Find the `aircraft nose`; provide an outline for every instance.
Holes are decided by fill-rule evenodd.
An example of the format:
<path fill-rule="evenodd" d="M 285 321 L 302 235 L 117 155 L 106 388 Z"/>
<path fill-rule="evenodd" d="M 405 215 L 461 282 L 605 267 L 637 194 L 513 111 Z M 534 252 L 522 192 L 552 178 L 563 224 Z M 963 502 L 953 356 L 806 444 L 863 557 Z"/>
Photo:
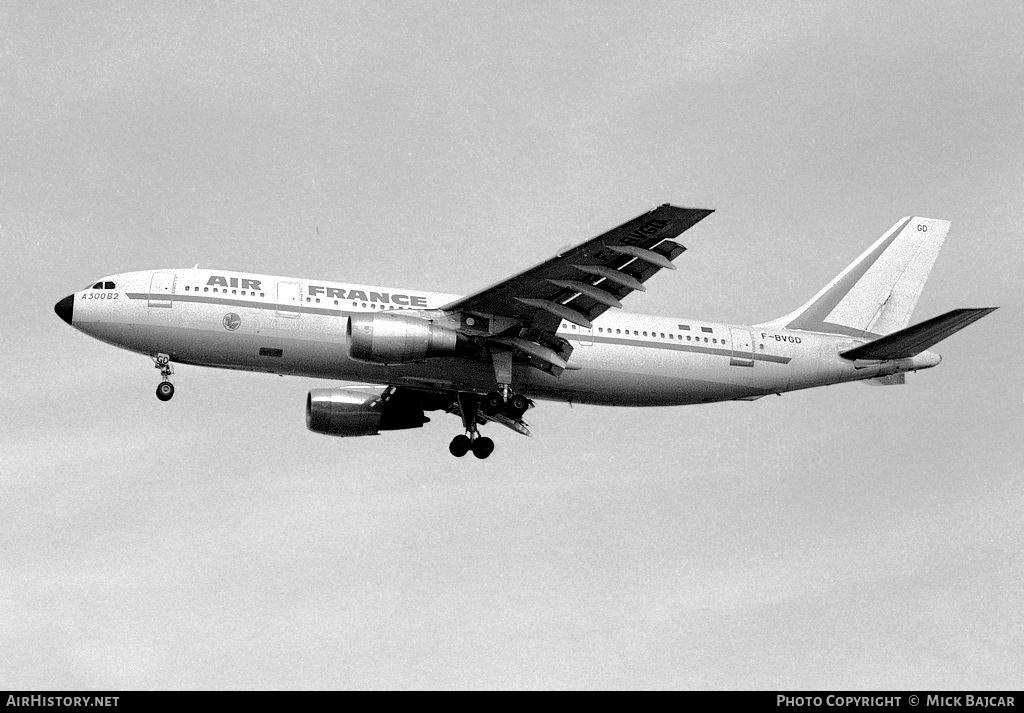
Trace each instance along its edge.
<path fill-rule="evenodd" d="M 74 305 L 74 295 L 70 295 L 57 302 L 54 308 L 56 314 L 69 325 L 72 324 Z"/>

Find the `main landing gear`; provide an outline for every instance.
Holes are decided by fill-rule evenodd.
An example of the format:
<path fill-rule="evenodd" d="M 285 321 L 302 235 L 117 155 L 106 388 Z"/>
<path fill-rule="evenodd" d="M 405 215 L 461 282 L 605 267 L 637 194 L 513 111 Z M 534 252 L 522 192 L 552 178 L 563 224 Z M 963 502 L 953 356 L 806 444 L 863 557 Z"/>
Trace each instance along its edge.
<path fill-rule="evenodd" d="M 478 427 L 481 421 L 497 421 L 521 433 L 528 433 L 521 421 L 522 416 L 532 404 L 524 395 L 512 393 L 506 385 L 502 390 L 506 393 L 492 392 L 483 396 L 472 393 L 458 393 L 458 412 L 462 418 L 465 434 L 456 436 L 449 445 L 449 452 L 456 457 L 462 457 L 470 451 L 479 459 L 486 459 L 494 450 L 495 446 L 493 440 L 479 435 Z"/>
<path fill-rule="evenodd" d="M 500 413 L 514 421 L 519 420 L 530 406 L 529 401 L 523 395 L 512 393 L 512 374 L 513 358 L 512 351 L 507 349 L 497 349 L 490 352 L 495 378 L 500 390 L 489 393 L 482 398 L 480 405 L 481 410 L 488 416 L 493 416 Z"/>
<path fill-rule="evenodd" d="M 487 415 L 492 416 L 500 413 L 513 420 L 517 420 L 521 418 L 529 407 L 529 400 L 521 394 L 509 394 L 505 396 L 497 392 L 491 392 L 482 398 L 480 406 L 482 411 Z"/>
<path fill-rule="evenodd" d="M 156 368 L 160 370 L 162 381 L 158 385 L 156 389 L 156 395 L 159 400 L 165 402 L 170 400 L 174 394 L 174 387 L 169 378 L 173 373 L 173 368 L 171 365 L 169 356 L 165 354 L 159 354 L 153 357 Z"/>
<path fill-rule="evenodd" d="M 471 450 L 476 458 L 481 459 L 486 459 L 493 451 L 495 447 L 493 440 L 488 437 L 480 436 L 475 430 L 465 435 L 457 435 L 451 442 L 449 446 L 449 450 L 452 455 L 456 457 L 461 457 Z"/>
<path fill-rule="evenodd" d="M 456 457 L 461 457 L 471 450 L 477 459 L 486 459 L 494 450 L 495 446 L 492 439 L 480 435 L 478 429 L 478 409 L 481 405 L 480 398 L 476 394 L 468 393 L 459 393 L 458 398 L 459 410 L 462 418 L 465 434 L 456 436 L 449 445 L 449 452 Z"/>

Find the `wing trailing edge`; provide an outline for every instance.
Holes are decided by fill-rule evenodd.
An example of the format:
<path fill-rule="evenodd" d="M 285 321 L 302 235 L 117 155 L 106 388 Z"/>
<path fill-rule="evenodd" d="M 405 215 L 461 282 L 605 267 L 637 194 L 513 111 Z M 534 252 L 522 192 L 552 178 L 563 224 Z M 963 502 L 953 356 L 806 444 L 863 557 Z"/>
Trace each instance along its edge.
<path fill-rule="evenodd" d="M 917 355 L 990 313 L 998 308 L 968 308 L 956 309 L 912 326 L 897 331 L 839 354 L 849 360 L 892 360 L 912 357 Z"/>

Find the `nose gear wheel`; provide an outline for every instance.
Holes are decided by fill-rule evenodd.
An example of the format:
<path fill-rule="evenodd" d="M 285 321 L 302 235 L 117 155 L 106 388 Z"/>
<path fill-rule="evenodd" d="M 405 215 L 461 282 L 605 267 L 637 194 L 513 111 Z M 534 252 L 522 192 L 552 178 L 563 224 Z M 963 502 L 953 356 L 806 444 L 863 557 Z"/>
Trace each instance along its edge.
<path fill-rule="evenodd" d="M 171 399 L 174 394 L 174 385 L 169 381 L 170 377 L 173 373 L 173 368 L 171 364 L 169 355 L 160 353 L 152 357 L 154 361 L 154 365 L 160 372 L 162 380 L 158 385 L 156 389 L 156 395 L 159 400 L 165 402 Z"/>

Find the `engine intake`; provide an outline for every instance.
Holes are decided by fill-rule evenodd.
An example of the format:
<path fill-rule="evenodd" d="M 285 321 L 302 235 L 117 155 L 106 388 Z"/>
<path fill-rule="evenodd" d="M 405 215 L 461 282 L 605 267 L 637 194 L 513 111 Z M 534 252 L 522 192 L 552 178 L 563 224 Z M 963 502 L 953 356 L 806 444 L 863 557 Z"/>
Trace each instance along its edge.
<path fill-rule="evenodd" d="M 342 437 L 351 436 L 377 435 L 380 431 L 422 427 L 429 420 L 425 417 L 421 402 L 410 394 L 387 389 L 383 393 L 364 387 L 342 387 L 337 389 L 318 389 L 308 392 L 306 406 L 306 424 L 308 429 L 317 433 Z"/>
<path fill-rule="evenodd" d="M 436 325 L 427 320 L 409 315 L 375 313 L 354 315 L 349 318 L 347 329 L 350 357 L 358 361 L 385 364 L 410 362 L 454 352 L 457 345 L 457 334 L 454 330 Z"/>

